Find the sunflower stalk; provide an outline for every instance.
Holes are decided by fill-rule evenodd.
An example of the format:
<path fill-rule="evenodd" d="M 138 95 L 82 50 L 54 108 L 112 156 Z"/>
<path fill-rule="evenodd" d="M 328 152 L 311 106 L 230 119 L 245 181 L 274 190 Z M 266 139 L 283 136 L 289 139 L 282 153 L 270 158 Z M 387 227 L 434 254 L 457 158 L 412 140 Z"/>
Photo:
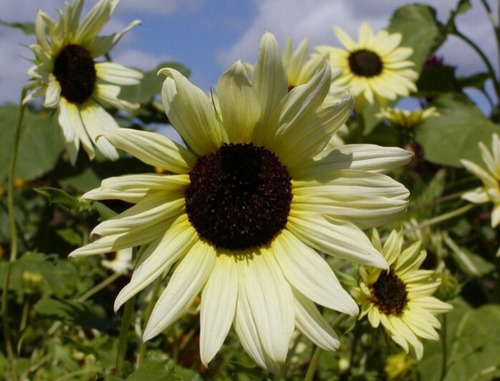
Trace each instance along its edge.
<path fill-rule="evenodd" d="M 319 360 L 324 350 L 317 345 L 316 348 L 311 359 L 304 381 L 313 381 L 318 366 Z M 348 319 L 349 316 L 345 314 L 340 314 L 331 326 L 334 329 L 338 328 L 344 321 Z"/>
<path fill-rule="evenodd" d="M 5 346 L 8 359 L 10 375 L 13 381 L 17 380 L 16 369 L 16 363 L 13 351 L 12 339 L 10 333 L 8 318 L 9 313 L 8 308 L 8 293 L 12 270 L 13 265 L 17 257 L 18 246 L 17 235 L 17 228 L 15 219 L 14 200 L 15 174 L 21 135 L 25 111 L 25 106 L 23 102 L 29 87 L 24 87 L 21 93 L 21 97 L 18 122 L 17 122 L 8 177 L 8 192 L 7 203 L 9 220 L 10 242 L 10 255 L 3 287 L 2 302 L 2 323 L 4 334 Z"/>
<path fill-rule="evenodd" d="M 132 296 L 125 304 L 124 311 L 120 327 L 120 331 L 118 341 L 118 346 L 116 359 L 115 372 L 116 377 L 122 377 L 125 361 L 127 346 L 127 342 L 129 330 L 134 312 L 134 308 L 136 296 Z"/>

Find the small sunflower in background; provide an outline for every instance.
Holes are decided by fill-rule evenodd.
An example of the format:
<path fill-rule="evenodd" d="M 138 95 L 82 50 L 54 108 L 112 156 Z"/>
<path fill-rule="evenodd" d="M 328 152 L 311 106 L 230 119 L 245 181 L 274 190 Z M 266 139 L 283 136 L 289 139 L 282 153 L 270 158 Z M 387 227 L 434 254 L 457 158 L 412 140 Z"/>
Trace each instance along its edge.
<path fill-rule="evenodd" d="M 323 63 L 324 57 L 317 54 L 310 55 L 308 39 L 303 39 L 299 44 L 295 50 L 293 50 L 293 40 L 290 38 L 286 41 L 282 56 L 283 64 L 287 75 L 288 89 L 290 90 L 300 85 L 305 84 L 311 80 L 314 74 Z M 332 83 L 330 87 L 329 94 L 324 102 L 335 102 L 347 94 L 348 90 L 344 87 L 339 87 L 334 84 L 335 79 L 341 74 L 341 69 L 332 69 Z M 344 144 L 342 137 L 348 133 L 348 128 L 345 123 L 332 137 L 328 144 L 329 148 L 321 153 L 325 156 L 330 150 L 335 148 Z"/>
<path fill-rule="evenodd" d="M 486 170 L 478 165 L 468 160 L 463 159 L 461 162 L 467 170 L 477 177 L 482 181 L 483 186 L 463 194 L 462 198 L 472 203 L 479 204 L 489 202 L 493 202 L 493 209 L 491 213 L 491 226 L 494 228 L 500 224 L 500 187 L 499 183 L 500 179 L 500 137 L 496 134 L 492 134 L 492 148 L 491 153 L 482 141 L 478 143 L 484 164 L 486 165 Z"/>
<path fill-rule="evenodd" d="M 64 12 L 58 8 L 59 20 L 54 20 L 40 9 L 37 14 L 35 29 L 37 43 L 30 46 L 35 55 L 34 64 L 27 73 L 34 81 L 35 90 L 31 92 L 25 97 L 24 102 L 40 96 L 45 96 L 43 105 L 48 108 L 55 108 L 58 112 L 58 122 L 61 127 L 70 160 L 74 165 L 81 144 L 92 160 L 95 154 L 95 147 L 106 157 L 113 160 L 119 158 L 115 148 L 103 139 L 96 141 L 98 135 L 119 127 L 114 118 L 103 107 L 109 106 L 121 109 L 134 109 L 139 106 L 118 98 L 122 85 L 136 85 L 142 77 L 142 73 L 115 63 L 104 61 L 94 61 L 99 57 L 108 54 L 122 36 L 140 22 L 134 20 L 123 31 L 106 36 L 98 36 L 118 4 L 120 0 L 101 0 L 95 4 L 80 24 L 80 18 L 84 3 L 84 0 L 75 0 L 72 4 L 66 3 Z"/>
<path fill-rule="evenodd" d="M 437 107 L 432 106 L 425 109 L 406 110 L 388 107 L 381 108 L 380 112 L 376 114 L 377 119 L 386 120 L 395 126 L 410 129 L 415 127 L 419 125 L 428 118 L 435 117 L 440 115 L 436 108 Z"/>
<path fill-rule="evenodd" d="M 364 22 L 360 27 L 358 42 L 353 41 L 340 27 L 334 27 L 334 33 L 345 48 L 322 45 L 315 47 L 316 51 L 320 54 L 328 57 L 333 68 L 338 68 L 342 70 L 342 74 L 334 81 L 335 85 L 349 88 L 356 98 L 356 108 L 360 109 L 365 102 L 372 103 L 377 102 L 383 105 L 389 100 L 395 100 L 399 96 L 408 96 L 411 91 L 416 91 L 415 82 L 419 74 L 411 68 L 415 65 L 409 58 L 413 53 L 412 48 L 399 46 L 403 36 L 399 33 L 389 33 L 385 29 L 374 34 L 368 23 Z"/>
<path fill-rule="evenodd" d="M 359 286 L 351 290 L 352 295 L 361 307 L 360 319 L 366 315 L 372 327 L 376 328 L 381 325 L 393 340 L 407 352 L 411 350 L 420 361 L 423 355 L 423 345 L 420 339 L 439 340 L 439 335 L 437 331 L 441 325 L 435 314 L 445 313 L 451 310 L 452 306 L 432 296 L 441 283 L 434 275 L 434 271 L 419 269 L 426 256 L 426 252 L 420 249 L 421 245 L 418 241 L 403 249 L 404 238 L 401 232 L 393 230 L 382 245 L 378 231 L 374 229 L 372 239 L 373 246 L 382 254 L 389 264 L 389 270 L 379 269 L 362 265 L 359 270 L 360 280 Z"/>

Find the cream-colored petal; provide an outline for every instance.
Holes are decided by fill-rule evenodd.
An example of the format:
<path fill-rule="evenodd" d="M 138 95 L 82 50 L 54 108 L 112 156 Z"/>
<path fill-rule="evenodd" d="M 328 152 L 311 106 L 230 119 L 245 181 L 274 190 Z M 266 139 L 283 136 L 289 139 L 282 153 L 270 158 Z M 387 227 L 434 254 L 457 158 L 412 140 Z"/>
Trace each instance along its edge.
<path fill-rule="evenodd" d="M 261 344 L 264 350 L 274 362 L 281 364 L 285 362 L 291 337 L 295 324 L 293 296 L 289 285 L 282 272 L 271 253 L 267 253 L 264 248 L 260 254 L 255 254 L 248 262 L 244 259 L 238 262 L 238 281 L 243 285 L 251 313 L 256 325 Z"/>
<path fill-rule="evenodd" d="M 237 266 L 235 258 L 230 255 L 218 255 L 214 268 L 206 284 L 201 297 L 200 322 L 200 355 L 202 363 L 206 366 L 215 356 L 221 347 L 229 331 L 235 316 L 238 291 Z"/>
<path fill-rule="evenodd" d="M 335 25 L 333 29 L 336 36 L 340 42 L 344 45 L 346 49 L 350 51 L 356 49 L 358 44 L 354 42 L 348 34 L 339 27 Z"/>
<path fill-rule="evenodd" d="M 298 166 L 293 169 L 293 175 L 295 179 L 312 179 L 316 178 L 321 179 L 323 174 L 329 175 L 333 170 L 352 169 L 383 173 L 392 170 L 408 163 L 411 159 L 413 155 L 411 152 L 397 147 L 385 147 L 369 144 L 350 144 L 341 146 L 333 150 L 326 156 L 318 160 L 309 160 Z"/>
<path fill-rule="evenodd" d="M 313 342 L 322 349 L 332 351 L 338 349 L 340 342 L 338 336 L 326 321 L 316 307 L 313 302 L 303 295 L 296 291 L 294 291 L 295 301 L 295 313 L 297 328 Z"/>
<path fill-rule="evenodd" d="M 196 163 L 196 157 L 185 148 L 162 135 L 152 132 L 129 129 L 117 129 L 104 134 L 105 138 L 116 147 L 128 152 L 147 164 L 159 167 L 174 173 L 188 173 Z"/>
<path fill-rule="evenodd" d="M 160 296 L 151 314 L 143 335 L 143 340 L 146 341 L 151 339 L 156 336 L 178 319 L 187 311 L 204 286 L 212 271 L 216 261 L 216 253 L 213 247 L 203 241 L 199 240 L 184 257 L 174 272 L 166 288 Z"/>
<path fill-rule="evenodd" d="M 371 243 L 362 230 L 351 223 L 343 221 L 337 221 L 330 219 L 328 221 L 316 213 L 296 212 L 291 210 L 288 220 L 287 229 L 304 242 L 319 251 L 327 254 L 363 264 L 381 268 L 388 268 L 388 264 L 381 254 L 373 247 Z"/>
<path fill-rule="evenodd" d="M 185 201 L 183 193 L 158 192 L 147 197 L 125 211 L 117 215 L 102 222 L 93 229 L 91 233 L 102 236 L 120 234 L 135 230 L 141 227 L 150 224 L 155 224 L 174 216 L 180 215 L 185 207 Z"/>
<path fill-rule="evenodd" d="M 464 192 L 466 193 L 462 194 L 461 198 L 471 202 L 474 203 L 485 203 L 489 201 L 490 201 L 488 193 L 487 193 L 483 187 L 479 187 L 472 191 Z"/>
<path fill-rule="evenodd" d="M 76 43 L 85 43 L 93 39 L 102 29 L 108 21 L 111 15 L 113 7 L 112 3 L 118 2 L 114 0 L 111 2 L 108 0 L 101 0 L 93 6 L 93 7 L 82 21 L 75 35 L 74 39 Z"/>
<path fill-rule="evenodd" d="M 81 198 L 93 200 L 102 200 L 117 199 L 132 203 L 136 203 L 148 195 L 155 192 L 162 191 L 169 193 L 182 193 L 187 185 L 189 185 L 189 175 L 140 174 L 134 174 L 132 175 L 125 175 L 104 179 L 101 183 L 100 187 L 85 193 Z"/>
<path fill-rule="evenodd" d="M 93 57 L 98 57 L 110 51 L 120 40 L 124 35 L 134 27 L 139 25 L 142 23 L 138 20 L 134 20 L 126 27 L 121 31 L 108 36 L 97 36 L 88 43 L 88 48 Z"/>
<path fill-rule="evenodd" d="M 197 240 L 198 236 L 196 232 L 189 222 L 187 216 L 183 215 L 166 222 L 169 223 L 164 234 L 160 235 L 157 240 L 146 248 L 134 270 L 130 281 L 119 293 L 114 302 L 114 310 L 116 311 L 128 300 L 149 285 L 168 270 L 190 250 Z"/>
<path fill-rule="evenodd" d="M 225 130 L 231 143 L 247 143 L 251 141 L 254 127 L 260 116 L 260 105 L 258 102 L 257 93 L 248 79 L 248 75 L 243 64 L 239 60 L 226 72 L 220 78 L 216 89 Z"/>
<path fill-rule="evenodd" d="M 278 44 L 276 39 L 271 33 L 267 32 L 262 36 L 257 62 L 252 73 L 252 83 L 257 92 L 261 107 L 261 116 L 260 121 L 254 129 L 254 135 L 253 139 L 256 144 L 261 145 L 273 138 L 278 127 L 279 109 L 281 101 L 288 91 L 288 84 Z"/>
<path fill-rule="evenodd" d="M 74 126 L 76 124 L 82 124 L 77 108 L 73 104 L 69 103 L 62 97 L 59 107 L 58 121 L 62 131 L 65 141 L 69 142 L 73 141 L 76 137 L 76 132 Z"/>
<path fill-rule="evenodd" d="M 277 374 L 280 370 L 280 365 L 273 360 L 266 352 L 262 344 L 258 327 L 250 306 L 249 297 L 247 294 L 247 288 L 244 281 L 238 281 L 238 292 L 235 321 L 234 324 L 235 330 L 242 345 L 245 350 L 254 361 L 261 367 Z"/>
<path fill-rule="evenodd" d="M 73 251 L 69 255 L 70 257 L 85 256 L 112 252 L 153 242 L 157 237 L 162 235 L 169 226 L 170 222 L 168 219 L 154 224 L 150 224 L 128 232 L 109 236 L 102 237 L 92 242 Z"/>
<path fill-rule="evenodd" d="M 337 311 L 354 316 L 358 314 L 359 310 L 357 305 L 351 297 L 343 288 L 331 269 L 319 254 L 306 245 L 287 230 L 283 230 L 279 236 L 275 238 L 272 248 L 275 256 L 288 282 L 302 294 L 316 303 Z"/>
<path fill-rule="evenodd" d="M 128 68 L 116 63 L 112 62 L 100 62 L 95 64 L 97 75 L 99 79 L 115 84 L 122 85 L 131 85 L 138 84 L 143 75 L 142 73 L 136 70 Z"/>
<path fill-rule="evenodd" d="M 382 174 L 360 171 L 343 170 L 339 172 L 338 176 L 325 184 L 319 181 L 293 181 L 293 188 L 294 197 L 292 201 L 294 210 L 306 211 L 310 210 L 336 218 L 351 221 L 362 229 L 370 228 L 383 225 L 393 220 L 406 210 L 409 195 L 409 191 L 398 182 L 387 176 Z"/>
<path fill-rule="evenodd" d="M 64 126 L 63 129 L 72 130 L 81 143 L 83 147 L 88 154 L 91 160 L 94 156 L 94 148 L 93 144 L 88 135 L 86 127 L 83 122 L 80 114 L 80 110 L 77 105 L 66 101 L 65 98 L 61 97 L 60 100 L 59 114 L 58 119 L 61 126 Z"/>
<path fill-rule="evenodd" d="M 43 105 L 48 108 L 53 108 L 57 107 L 60 102 L 61 98 L 61 88 L 59 82 L 55 79 L 53 75 L 49 75 L 49 79 L 46 87 L 45 98 Z M 64 99 L 63 97 L 64 101 L 67 101 Z"/>
<path fill-rule="evenodd" d="M 111 160 L 117 160 L 119 156 L 115 148 L 105 139 L 97 139 L 102 132 L 120 128 L 119 127 L 115 119 L 104 110 L 101 106 L 94 102 L 87 102 L 85 106 L 80 108 L 80 115 L 83 123 L 90 138 L 95 144 L 99 151 L 106 157 Z"/>
<path fill-rule="evenodd" d="M 201 156 L 215 152 L 220 148 L 223 142 L 223 136 L 212 100 L 200 89 L 192 84 L 179 72 L 174 69 L 168 68 L 163 68 L 158 73 L 167 76 L 162 88 L 162 99 L 165 110 L 170 122 L 181 136 L 189 148 L 197 154 Z"/>

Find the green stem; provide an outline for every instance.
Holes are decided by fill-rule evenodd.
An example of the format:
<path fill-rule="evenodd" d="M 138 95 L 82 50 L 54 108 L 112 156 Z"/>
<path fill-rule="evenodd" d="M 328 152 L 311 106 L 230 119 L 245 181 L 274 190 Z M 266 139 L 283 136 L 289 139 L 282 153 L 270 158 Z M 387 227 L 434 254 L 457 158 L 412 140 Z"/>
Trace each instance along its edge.
<path fill-rule="evenodd" d="M 409 232 L 418 229 L 420 229 L 432 226 L 461 215 L 467 212 L 476 206 L 475 204 L 469 204 L 460 208 L 436 217 L 425 220 L 416 226 L 413 226 L 405 230 L 405 232 Z"/>
<path fill-rule="evenodd" d="M 487 68 L 493 80 L 493 85 L 498 99 L 500 99 L 500 85 L 498 81 L 497 82 L 497 77 L 494 69 L 491 63 L 488 58 L 476 44 L 470 39 L 459 31 L 455 27 L 451 34 L 452 34 L 461 39 L 469 45 L 480 57 L 483 61 Z"/>
<path fill-rule="evenodd" d="M 163 280 L 161 276 L 155 281 L 154 288 L 152 292 L 151 298 L 144 312 L 143 318 L 146 323 L 148 321 L 158 297 L 158 296 Z M 147 345 L 145 341 L 141 341 L 138 358 L 137 365 L 138 366 L 141 364 L 145 357 Z"/>
<path fill-rule="evenodd" d="M 324 350 L 320 347 L 316 347 L 316 348 L 310 362 L 304 381 L 312 381 L 314 378 L 320 357 Z M 334 322 L 331 327 L 334 329 L 336 328 L 350 316 L 343 314 L 340 314 Z"/>
<path fill-rule="evenodd" d="M 446 315 L 445 313 L 442 317 L 441 341 L 442 352 L 441 367 L 441 371 L 440 380 L 444 380 L 445 377 L 447 372 L 447 342 L 446 344 L 447 336 L 447 324 Z"/>
<path fill-rule="evenodd" d="M 129 329 L 133 315 L 136 296 L 134 296 L 125 303 L 124 312 L 121 323 L 118 344 L 118 348 L 117 352 L 115 372 L 115 376 L 122 377 L 126 354 L 127 346 L 127 340 Z"/>
<path fill-rule="evenodd" d="M 8 177 L 8 192 L 7 203 L 9 223 L 10 239 L 10 255 L 3 287 L 2 302 L 2 326 L 4 334 L 5 346 L 8 359 L 9 369 L 11 379 L 17 381 L 16 366 L 16 362 L 13 350 L 12 339 L 10 333 L 8 314 L 8 293 L 13 264 L 17 257 L 18 246 L 17 235 L 17 228 L 15 218 L 14 201 L 15 173 L 20 143 L 21 134 L 24 117 L 25 108 L 23 101 L 29 89 L 23 88 L 21 95 L 21 104 L 19 112 L 19 117 L 16 128 L 12 153 Z"/>
<path fill-rule="evenodd" d="M 120 277 L 123 274 L 117 273 L 113 273 L 112 275 L 102 281 L 97 285 L 86 291 L 86 292 L 76 299 L 78 302 L 82 302 L 86 300 L 95 294 L 100 291 Z M 62 325 L 61 321 L 55 321 L 52 325 L 47 332 L 47 336 L 51 335 Z"/>
<path fill-rule="evenodd" d="M 486 0 L 480 0 L 486 11 L 488 17 L 495 33 L 496 40 L 497 44 L 497 49 L 499 56 L 499 64 L 500 62 L 500 28 L 499 28 L 496 20 L 492 10 Z M 500 8 L 498 9 L 499 13 L 500 13 Z"/>

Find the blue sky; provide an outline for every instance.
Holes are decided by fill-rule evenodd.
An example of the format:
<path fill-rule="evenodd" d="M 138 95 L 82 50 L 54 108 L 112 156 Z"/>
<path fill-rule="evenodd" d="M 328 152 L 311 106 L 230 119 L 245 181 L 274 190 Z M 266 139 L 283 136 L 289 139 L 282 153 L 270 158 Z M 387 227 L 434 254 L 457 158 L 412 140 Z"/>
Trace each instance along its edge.
<path fill-rule="evenodd" d="M 282 47 L 287 37 L 292 37 L 296 44 L 303 38 L 309 38 L 311 46 L 322 44 L 339 45 L 332 31 L 333 24 L 340 26 L 356 39 L 360 23 L 367 20 L 376 31 L 387 26 L 391 14 L 398 6 L 415 2 L 411 0 L 386 0 L 382 1 L 356 0 L 128 0 L 122 0 L 104 31 L 110 33 L 120 30 L 136 18 L 143 23 L 128 33 L 111 53 L 116 62 L 150 71 L 161 62 L 174 61 L 182 63 L 192 70 L 192 81 L 206 91 L 217 82 L 218 77 L 237 59 L 254 62 L 260 38 L 265 31 L 273 31 Z M 21 89 L 27 79 L 26 72 L 30 65 L 27 59 L 32 57 L 31 51 L 25 47 L 34 41 L 34 36 L 25 36 L 22 32 L 0 26 L 0 66 L 0 104 L 7 102 L 18 102 Z M 0 0 L 0 19 L 11 22 L 33 22 L 38 8 L 56 18 L 55 7 L 64 8 L 64 0 Z M 475 0 L 473 10 L 459 18 L 459 28 L 483 46 L 496 64 L 497 55 L 494 37 L 486 15 L 479 3 Z M 448 64 L 457 65 L 459 74 L 467 74 L 484 70 L 481 61 L 472 51 L 456 40 L 450 39 L 440 52 Z M 458 0 L 420 1 L 432 5 L 436 8 L 441 21 L 445 19 Z M 97 1 L 86 0 L 86 11 Z"/>

